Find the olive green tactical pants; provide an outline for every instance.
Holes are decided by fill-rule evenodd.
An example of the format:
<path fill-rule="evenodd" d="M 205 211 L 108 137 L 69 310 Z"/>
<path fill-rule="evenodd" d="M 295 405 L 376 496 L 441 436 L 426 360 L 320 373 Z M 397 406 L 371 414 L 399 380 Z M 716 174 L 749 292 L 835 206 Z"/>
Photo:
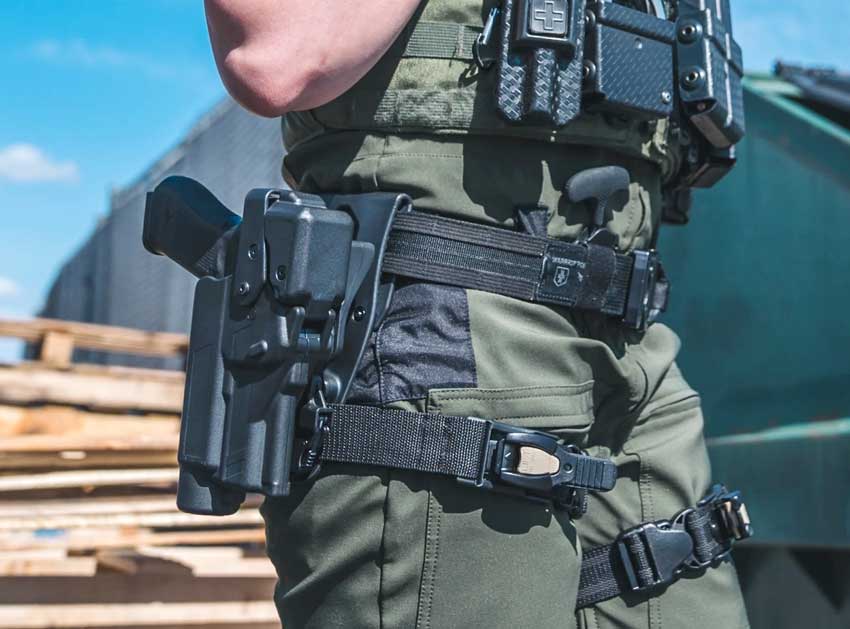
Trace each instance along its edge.
<path fill-rule="evenodd" d="M 748 625 L 734 567 L 729 561 L 697 578 L 684 578 L 657 595 L 618 598 L 575 613 L 582 549 L 611 543 L 620 531 L 646 521 L 668 518 L 702 498 L 712 481 L 704 441 L 699 397 L 686 383 L 674 362 L 680 342 L 668 328 L 657 323 L 644 335 L 625 331 L 613 321 L 475 291 L 413 284 L 398 291 L 390 311 L 372 343 L 358 377 L 355 401 L 460 415 L 472 415 L 552 432 L 598 456 L 612 457 L 620 469 L 615 490 L 591 497 L 587 514 L 577 521 L 544 505 L 458 485 L 450 478 L 356 466 L 327 465 L 315 484 L 297 486 L 292 497 L 266 502 L 268 550 L 280 576 L 276 599 L 284 628 L 438 629 L 459 627 L 560 629 L 584 628 L 744 628 Z"/>

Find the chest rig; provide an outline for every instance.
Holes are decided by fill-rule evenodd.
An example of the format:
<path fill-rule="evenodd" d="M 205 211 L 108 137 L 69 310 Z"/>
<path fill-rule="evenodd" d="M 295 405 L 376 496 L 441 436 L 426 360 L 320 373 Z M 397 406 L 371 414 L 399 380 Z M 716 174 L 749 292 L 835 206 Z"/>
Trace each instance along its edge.
<path fill-rule="evenodd" d="M 735 145 L 745 134 L 742 82 L 743 70 L 741 48 L 733 38 L 729 0 L 681 0 L 663 3 L 646 0 L 605 1 L 601 0 L 503 0 L 502 5 L 491 10 L 483 31 L 474 44 L 474 55 L 480 67 L 498 73 L 495 101 L 500 114 L 512 124 L 545 124 L 557 129 L 571 124 L 583 110 L 631 120 L 670 119 L 673 139 L 683 154 L 679 168 L 667 183 L 668 204 L 682 203 L 682 191 L 713 186 L 735 163 Z M 683 215 L 682 208 L 670 207 L 665 217 L 672 220 Z"/>

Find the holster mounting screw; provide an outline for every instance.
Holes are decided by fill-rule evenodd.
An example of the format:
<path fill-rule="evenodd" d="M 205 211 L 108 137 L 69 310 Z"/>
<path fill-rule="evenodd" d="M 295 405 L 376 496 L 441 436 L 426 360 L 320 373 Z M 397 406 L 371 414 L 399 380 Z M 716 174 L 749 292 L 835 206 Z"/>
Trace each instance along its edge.
<path fill-rule="evenodd" d="M 678 32 L 678 38 L 683 43 L 691 43 L 697 40 L 702 35 L 702 27 L 699 23 L 692 21 L 687 21 L 680 26 Z"/>
<path fill-rule="evenodd" d="M 694 66 L 684 70 L 681 75 L 681 82 L 683 87 L 688 90 L 694 90 L 701 86 L 705 79 L 706 74 L 704 69 L 698 66 Z"/>

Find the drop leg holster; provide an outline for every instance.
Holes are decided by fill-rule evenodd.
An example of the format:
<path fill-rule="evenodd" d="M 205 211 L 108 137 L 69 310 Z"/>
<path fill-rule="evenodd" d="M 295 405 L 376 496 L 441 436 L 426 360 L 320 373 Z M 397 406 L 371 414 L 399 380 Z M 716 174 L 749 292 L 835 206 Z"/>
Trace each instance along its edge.
<path fill-rule="evenodd" d="M 148 251 L 168 256 L 200 278 L 196 287 L 179 450 L 178 507 L 193 514 L 224 515 L 237 512 L 248 491 L 274 497 L 288 496 L 292 482 L 308 482 L 324 463 L 347 463 L 451 476 L 463 485 L 549 503 L 578 517 L 586 510 L 588 492 L 612 490 L 618 470 L 612 461 L 591 456 L 549 434 L 481 418 L 422 413 L 346 404 L 346 395 L 367 343 L 391 300 L 396 275 L 484 290 L 531 301 L 575 307 L 615 317 L 628 327 L 643 330 L 666 303 L 666 282 L 655 252 L 617 252 L 604 225 L 606 212 L 628 186 L 628 172 L 606 168 L 583 172 L 568 182 L 567 193 L 573 201 L 592 203 L 595 223 L 576 244 L 415 212 L 404 194 L 312 195 L 280 190 L 254 190 L 247 196 L 242 219 L 225 208 L 198 182 L 177 176 L 165 180 L 147 198 L 143 241 Z M 704 567 L 728 551 L 728 531 L 738 540 L 749 535 L 749 523 L 728 524 L 742 509 L 722 510 L 741 501 L 725 494 L 663 523 L 653 523 L 623 534 L 615 545 L 588 553 L 588 582 L 603 584 L 580 595 L 587 605 L 621 593 L 623 582 L 638 591 L 666 583 L 692 565 Z M 727 524 L 709 552 L 704 551 L 715 528 L 695 524 L 697 517 Z M 654 566 L 654 572 L 635 571 L 632 564 Z M 634 551 L 633 539 L 643 543 L 643 551 Z"/>

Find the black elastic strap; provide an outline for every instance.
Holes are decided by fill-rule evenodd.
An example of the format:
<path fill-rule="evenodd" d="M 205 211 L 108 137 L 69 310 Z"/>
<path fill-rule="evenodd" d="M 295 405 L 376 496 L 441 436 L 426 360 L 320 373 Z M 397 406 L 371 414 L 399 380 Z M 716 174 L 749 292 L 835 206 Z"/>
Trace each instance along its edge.
<path fill-rule="evenodd" d="M 396 217 L 383 262 L 385 272 L 418 279 L 500 294 L 528 301 L 592 310 L 613 316 L 624 316 L 634 260 L 631 255 L 619 253 L 608 247 L 586 243 L 568 243 L 547 238 L 410 210 Z"/>

